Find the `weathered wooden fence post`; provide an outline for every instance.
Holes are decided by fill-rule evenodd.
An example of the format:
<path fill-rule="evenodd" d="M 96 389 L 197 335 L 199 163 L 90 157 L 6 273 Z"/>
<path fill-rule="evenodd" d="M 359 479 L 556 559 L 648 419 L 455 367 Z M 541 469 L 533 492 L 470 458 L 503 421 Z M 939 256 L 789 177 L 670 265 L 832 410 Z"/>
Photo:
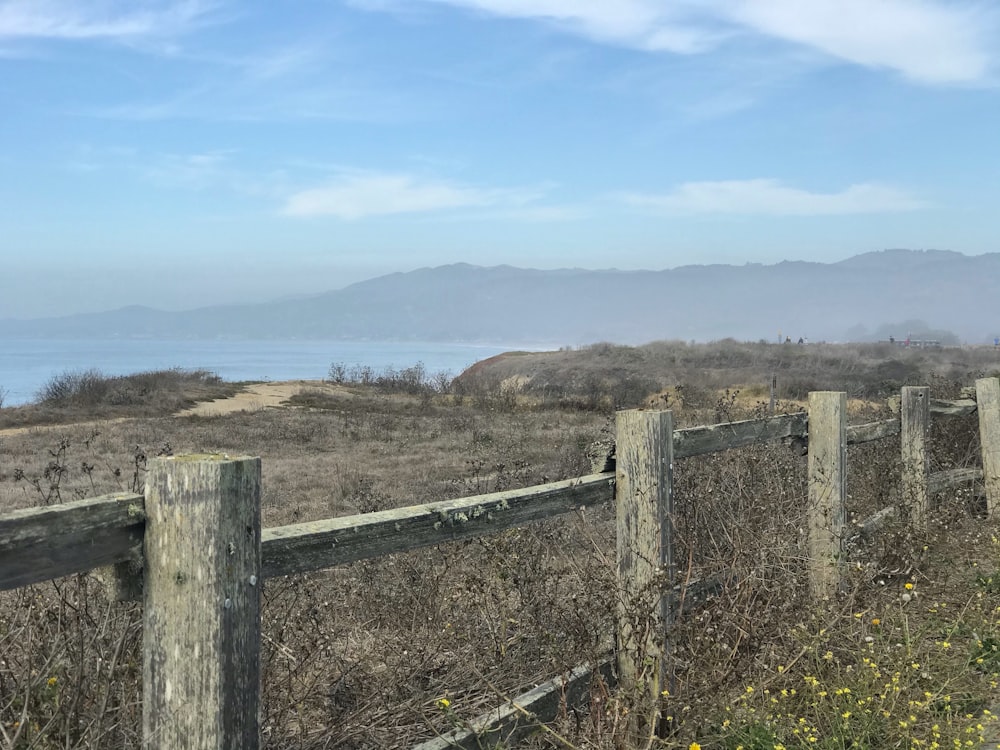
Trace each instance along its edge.
<path fill-rule="evenodd" d="M 155 459 L 147 476 L 145 500 L 146 505 L 143 660 L 143 747 L 149 750 L 257 749 L 259 745 L 261 542 L 260 515 L 260 458 L 195 455 Z"/>
<path fill-rule="evenodd" d="M 928 491 L 929 459 L 927 444 L 930 423 L 930 390 L 927 386 L 919 387 L 908 386 L 902 388 L 901 399 L 901 441 L 902 469 L 901 484 L 903 505 L 907 508 L 910 522 L 917 528 L 925 528 L 929 517 L 929 496 Z"/>
<path fill-rule="evenodd" d="M 652 412 L 632 410 L 618 413 L 616 425 L 616 502 L 619 591 L 618 606 L 618 665 L 620 682 L 626 693 L 635 696 L 632 730 L 633 736 L 648 738 L 659 731 L 663 690 L 668 690 L 670 681 L 669 650 L 666 630 L 671 621 L 670 592 L 674 576 L 671 533 L 673 448 L 673 424 L 671 411 Z"/>
<path fill-rule="evenodd" d="M 836 595 L 840 583 L 840 571 L 845 524 L 846 472 L 846 394 L 842 392 L 811 392 L 809 396 L 808 457 L 808 487 L 810 576 L 813 598 L 820 599 Z"/>
<path fill-rule="evenodd" d="M 1000 509 L 1000 379 L 993 377 L 976 380 L 976 397 L 979 421 L 983 469 L 983 476 L 987 501 L 987 513 L 992 516 Z"/>

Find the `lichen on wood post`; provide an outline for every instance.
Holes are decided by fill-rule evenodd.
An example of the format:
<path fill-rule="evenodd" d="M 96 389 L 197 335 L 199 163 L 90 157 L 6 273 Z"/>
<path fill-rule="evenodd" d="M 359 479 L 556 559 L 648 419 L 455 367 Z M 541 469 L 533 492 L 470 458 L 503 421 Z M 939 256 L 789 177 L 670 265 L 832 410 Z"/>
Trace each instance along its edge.
<path fill-rule="evenodd" d="M 616 497 L 618 580 L 618 665 L 620 682 L 627 695 L 634 696 L 632 734 L 634 738 L 647 738 L 659 732 L 663 692 L 669 689 L 669 649 L 666 632 L 671 620 L 669 593 L 674 576 L 671 538 L 673 445 L 673 425 L 671 411 L 651 412 L 633 410 L 618 413 L 616 429 Z"/>
<path fill-rule="evenodd" d="M 929 495 L 928 490 L 929 458 L 927 443 L 930 421 L 930 391 L 928 387 L 907 386 L 902 388 L 901 397 L 901 448 L 902 468 L 901 483 L 903 506 L 908 510 L 910 522 L 917 528 L 925 528 L 929 517 Z"/>
<path fill-rule="evenodd" d="M 260 520 L 260 462 L 259 458 L 199 455 L 160 458 L 151 463 L 146 486 L 146 506 L 143 662 L 143 747 L 152 750 L 183 748 L 190 750 L 253 748 L 259 747 L 261 539 Z"/>
<path fill-rule="evenodd" d="M 846 394 L 842 392 L 810 392 L 809 397 L 808 493 L 810 578 L 813 597 L 818 600 L 834 596 L 839 590 L 846 516 L 845 510 L 846 488 Z"/>
<path fill-rule="evenodd" d="M 983 469 L 988 514 L 994 516 L 1000 508 L 1000 380 L 995 377 L 976 379 L 976 399 L 978 407 Z"/>

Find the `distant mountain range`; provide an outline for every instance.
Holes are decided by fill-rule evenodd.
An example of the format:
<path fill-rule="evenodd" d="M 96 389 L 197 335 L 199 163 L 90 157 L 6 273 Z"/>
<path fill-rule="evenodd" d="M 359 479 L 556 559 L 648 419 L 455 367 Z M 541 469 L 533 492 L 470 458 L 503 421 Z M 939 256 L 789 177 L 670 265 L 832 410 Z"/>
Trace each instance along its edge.
<path fill-rule="evenodd" d="M 565 345 L 599 342 L 640 343 L 661 339 L 710 340 L 730 337 L 742 340 L 776 340 L 778 335 L 832 341 L 944 336 L 975 343 L 990 342 L 1000 333 L 1000 253 L 971 256 L 945 251 L 888 250 L 863 254 L 832 264 L 788 260 L 774 265 L 693 265 L 658 271 L 579 270 L 542 270 L 457 264 L 386 275 L 315 296 L 245 305 L 215 306 L 173 313 L 140 306 L 57 318 L 0 321 L 0 338 L 196 338 L 323 339 L 401 341 L 512 342 Z"/>

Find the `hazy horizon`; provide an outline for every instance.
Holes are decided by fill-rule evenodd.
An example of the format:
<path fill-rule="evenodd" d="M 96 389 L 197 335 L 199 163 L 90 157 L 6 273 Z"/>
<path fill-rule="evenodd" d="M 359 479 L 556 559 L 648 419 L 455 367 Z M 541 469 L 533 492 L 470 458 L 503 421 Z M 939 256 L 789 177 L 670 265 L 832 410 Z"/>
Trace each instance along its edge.
<path fill-rule="evenodd" d="M 29 317 L 1 316 L 0 320 L 28 321 L 52 317 L 71 317 L 78 314 L 102 313 L 130 307 L 141 307 L 166 312 L 185 312 L 210 307 L 249 303 L 268 303 L 313 298 L 351 286 L 356 283 L 373 280 L 396 273 L 409 273 L 415 270 L 444 267 L 465 262 L 456 260 L 456 263 L 439 266 L 424 266 L 412 269 L 394 271 L 368 276 L 346 283 L 339 287 L 306 292 L 294 292 L 270 298 L 262 297 L 251 301 L 220 302 L 203 305 L 172 307 L 157 307 L 140 302 L 75 311 L 61 315 L 45 315 Z M 606 271 L 614 272 L 643 271 L 657 272 L 674 270 L 683 266 L 678 265 L 670 267 L 625 269 L 612 266 L 601 268 L 586 268 L 579 266 L 544 269 L 537 266 L 515 267 L 525 270 L 555 270 L 559 271 L 576 270 L 601 272 Z M 825 264 L 839 263 L 859 256 L 853 255 L 829 261 L 815 261 L 791 258 L 760 264 L 754 262 L 717 264 L 714 265 L 743 266 L 751 265 L 774 266 L 784 263 L 807 262 L 817 262 Z M 897 252 L 932 253 L 952 253 L 956 251 L 935 249 L 907 250 L 899 247 L 858 254 L 863 255 Z M 468 264 L 486 268 L 502 266 L 511 264 Z M 703 264 L 683 264 L 686 266 Z M 965 257 L 976 257 L 970 254 Z"/>
<path fill-rule="evenodd" d="M 5 109 L 0 125 L 0 318 L 37 318 L 139 305 L 175 311 L 320 293 L 384 274 L 458 262 L 538 268 L 661 269 L 693 264 L 772 264 L 786 259 L 831 262 L 886 248 L 939 248 L 974 255 L 1000 250 L 997 116 L 1000 9 L 974 0 L 871 3 L 860 0 L 705 2 L 630 0 L 615 4 L 494 0 L 298 0 L 278 6 L 221 0 L 106 2 L 0 0 L 0 53 Z"/>

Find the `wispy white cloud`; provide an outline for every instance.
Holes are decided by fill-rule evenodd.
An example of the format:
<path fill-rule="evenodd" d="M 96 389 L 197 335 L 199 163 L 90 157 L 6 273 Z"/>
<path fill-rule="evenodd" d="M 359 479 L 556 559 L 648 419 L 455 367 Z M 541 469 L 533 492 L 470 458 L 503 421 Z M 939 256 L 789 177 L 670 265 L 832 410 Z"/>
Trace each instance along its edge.
<path fill-rule="evenodd" d="M 700 4 L 690 0 L 678 0 L 668 3 L 656 0 L 537 0 L 425 0 L 431 2 L 458 6 L 494 15 L 544 21 L 594 40 L 650 50 L 688 54 L 706 51 L 714 47 L 730 34 L 731 30 L 722 28 L 716 19 L 703 13 Z"/>
<path fill-rule="evenodd" d="M 829 193 L 813 192 L 789 186 L 772 179 L 688 182 L 665 194 L 626 193 L 618 197 L 635 206 L 656 211 L 677 214 L 713 214 L 791 216 L 810 216 L 864 214 L 912 211 L 926 207 L 926 203 L 905 191 L 890 186 L 873 183 L 854 184 L 839 192 Z"/>
<path fill-rule="evenodd" d="M 168 94 L 156 99 L 126 102 L 112 105 L 71 110 L 72 114 L 108 119 L 140 122 L 192 118 L 202 112 L 213 109 L 210 105 L 214 101 L 216 110 L 221 97 L 215 84 L 209 83 L 200 83 L 195 86 L 172 94 Z"/>
<path fill-rule="evenodd" d="M 457 223 L 462 222 L 514 222 L 522 224 L 547 224 L 571 222 L 585 219 L 590 215 L 586 206 L 579 204 L 544 204 L 507 207 L 474 208 L 435 217 L 437 221 Z"/>
<path fill-rule="evenodd" d="M 239 153 L 233 149 L 187 153 L 150 153 L 139 159 L 133 159 L 128 168 L 144 181 L 158 188 L 189 192 L 211 193 L 217 195 L 239 195 L 272 204 L 285 198 L 289 191 L 289 175 L 283 167 L 261 168 L 252 168 L 240 162 Z"/>
<path fill-rule="evenodd" d="M 708 93 L 703 97 L 686 104 L 681 104 L 680 109 L 689 117 L 695 120 L 708 120 L 726 117 L 747 109 L 753 106 L 756 101 L 754 92 L 749 86 L 741 90 L 725 90 L 713 93 Z"/>
<path fill-rule="evenodd" d="M 403 122 L 418 119 L 422 116 L 420 106 L 427 104 L 412 92 L 400 91 L 394 95 L 387 91 L 367 89 L 350 83 L 324 85 L 310 81 L 267 80 L 246 78 L 236 79 L 222 77 L 154 98 L 134 100 L 111 105 L 70 108 L 65 111 L 70 114 L 103 119 L 140 122 L 176 120 L 197 120 L 215 122 L 267 122 L 276 123 L 294 121 L 369 122 Z"/>
<path fill-rule="evenodd" d="M 185 82 L 174 89 L 152 87 L 119 102 L 66 108 L 66 114 L 125 121 L 199 120 L 221 122 L 278 122 L 320 120 L 343 122 L 397 122 L 418 119 L 423 111 L 434 106 L 434 99 L 425 92 L 389 87 L 358 65 L 347 65 L 319 41 L 299 39 L 295 43 L 237 52 L 203 49 L 174 49 L 160 55 L 187 73 Z"/>
<path fill-rule="evenodd" d="M 297 191 L 288 196 L 282 210 L 284 215 L 298 217 L 331 216 L 346 220 L 352 220 L 381 215 L 436 212 L 460 209 L 496 207 L 523 207 L 540 198 L 545 191 L 537 188 L 503 189 L 479 187 L 417 177 L 405 173 L 347 173 L 324 185 Z"/>
<path fill-rule="evenodd" d="M 61 163 L 65 169 L 78 174 L 105 174 L 106 178 L 133 180 L 157 189 L 190 193 L 202 193 L 216 196 L 239 195 L 272 204 L 283 199 L 290 190 L 286 168 L 281 165 L 269 168 L 252 168 L 241 162 L 239 152 L 232 149 L 189 152 L 168 152 L 140 149 L 129 146 L 96 146 L 85 144 L 75 148 Z"/>
<path fill-rule="evenodd" d="M 347 221 L 397 214 L 431 214 L 437 220 L 476 221 L 514 221 L 530 223 L 562 222 L 582 218 L 580 207 L 545 201 L 553 187 L 549 184 L 512 188 L 491 188 L 416 176 L 404 172 L 392 173 L 363 171 L 334 164 L 320 164 L 293 160 L 268 167 L 251 168 L 241 163 L 238 151 L 169 152 L 141 151 L 127 147 L 103 147 L 81 146 L 63 162 L 65 168 L 76 173 L 94 174 L 102 172 L 124 176 L 159 189 L 220 196 L 238 195 L 277 206 L 281 215 L 296 218 L 328 216 Z M 303 175 L 317 172 L 337 174 L 334 179 L 314 187 L 302 189 Z"/>
<path fill-rule="evenodd" d="M 236 65 L 252 78 L 259 80 L 273 80 L 306 73 L 314 73 L 324 69 L 327 62 L 325 52 L 316 45 L 303 45 L 300 40 L 296 45 L 262 52 L 258 50 L 252 55 L 235 61 Z"/>
<path fill-rule="evenodd" d="M 933 84 L 972 82 L 985 78 L 995 62 L 997 50 L 995 33 L 998 29 L 996 11 L 977 1 L 942 2 L 937 0 L 774 0 L 743 0 L 727 4 L 729 19 L 765 35 L 812 47 L 839 59 L 867 67 L 892 69 L 916 81 Z"/>
<path fill-rule="evenodd" d="M 143 166 L 142 170 L 146 179 L 158 186 L 192 190 L 203 190 L 229 180 L 231 167 L 227 162 L 227 154 L 223 152 L 208 152 L 187 154 L 165 154 L 159 155 L 149 163 Z"/>
<path fill-rule="evenodd" d="M 721 0 L 675 0 L 669 3 L 659 0 L 423 0 L 428 3 L 447 4 L 497 16 L 539 20 L 596 41 L 653 51 L 693 54 L 714 50 L 735 38 L 764 37 L 808 48 L 842 61 L 871 68 L 892 70 L 914 81 L 929 84 L 981 83 L 991 76 L 1000 50 L 994 42 L 1000 26 L 1000 12 L 982 0 Z"/>
<path fill-rule="evenodd" d="M 65 40 L 108 39 L 128 40 L 148 36 L 160 37 L 178 33 L 201 21 L 213 9 L 213 5 L 197 0 L 186 0 L 182 2 L 156 2 L 139 4 L 109 0 L 102 2 L 81 2 L 77 0 L 4 0 L 0 5 L 0 39 L 61 39 Z"/>

